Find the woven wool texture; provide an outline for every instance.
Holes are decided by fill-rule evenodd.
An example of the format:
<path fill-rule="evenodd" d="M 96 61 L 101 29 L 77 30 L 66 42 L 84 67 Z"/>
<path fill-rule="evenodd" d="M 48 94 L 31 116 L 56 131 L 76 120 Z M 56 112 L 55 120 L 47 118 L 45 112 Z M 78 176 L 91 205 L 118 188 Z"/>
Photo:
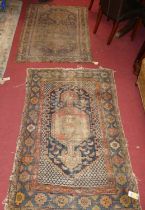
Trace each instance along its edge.
<path fill-rule="evenodd" d="M 106 209 L 115 210 L 119 209 L 134 210 L 140 210 L 139 204 L 137 200 L 128 197 L 128 189 L 137 193 L 137 187 L 135 178 L 133 175 L 130 163 L 125 139 L 120 119 L 118 107 L 117 103 L 116 90 L 112 71 L 107 69 L 29 69 L 27 81 L 27 94 L 21 132 L 17 147 L 16 157 L 6 206 L 6 210 L 15 209 L 15 210 L 26 209 L 32 210 L 43 209 Z"/>

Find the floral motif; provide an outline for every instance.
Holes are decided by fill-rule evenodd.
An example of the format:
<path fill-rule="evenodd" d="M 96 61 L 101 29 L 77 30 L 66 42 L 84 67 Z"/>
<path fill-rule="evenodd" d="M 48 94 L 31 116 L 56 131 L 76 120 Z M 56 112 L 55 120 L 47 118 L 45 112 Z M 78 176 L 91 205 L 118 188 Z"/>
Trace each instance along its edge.
<path fill-rule="evenodd" d="M 88 208 L 91 204 L 91 200 L 87 197 L 81 197 L 79 201 L 78 202 L 84 209 Z"/>
<path fill-rule="evenodd" d="M 19 177 L 19 179 L 21 182 L 25 182 L 29 180 L 30 178 L 30 176 L 28 172 L 26 171 L 25 171 L 21 173 Z"/>
<path fill-rule="evenodd" d="M 33 145 L 34 141 L 32 138 L 27 138 L 25 141 L 25 145 L 29 147 Z"/>
<path fill-rule="evenodd" d="M 32 156 L 28 154 L 29 155 L 25 155 L 22 159 L 22 163 L 25 165 L 28 165 L 32 162 L 33 158 Z"/>
<path fill-rule="evenodd" d="M 38 103 L 38 98 L 34 97 L 31 99 L 31 103 L 35 105 L 36 104 Z"/>
<path fill-rule="evenodd" d="M 116 141 L 114 141 L 110 143 L 110 145 L 113 149 L 117 150 L 120 146 L 120 144 Z"/>
<path fill-rule="evenodd" d="M 112 201 L 110 197 L 108 196 L 103 196 L 100 200 L 101 205 L 106 208 L 110 207 L 112 205 Z"/>
<path fill-rule="evenodd" d="M 32 132 L 35 128 L 36 127 L 32 124 L 31 124 L 27 126 L 27 130 L 30 132 Z"/>
<path fill-rule="evenodd" d="M 115 117 L 111 115 L 108 115 L 107 118 L 106 118 L 109 123 L 113 123 L 115 121 Z"/>
<path fill-rule="evenodd" d="M 105 109 L 110 110 L 114 107 L 113 106 L 111 103 L 106 103 L 104 106 Z"/>
<path fill-rule="evenodd" d="M 106 100 L 110 100 L 112 97 L 112 95 L 110 93 L 106 92 L 103 94 L 103 98 Z"/>
<path fill-rule="evenodd" d="M 115 165 L 119 165 L 123 163 L 125 161 L 118 155 L 114 155 L 116 156 L 113 156 L 112 160 Z"/>
<path fill-rule="evenodd" d="M 47 196 L 43 193 L 40 193 L 34 196 L 36 197 L 34 199 L 37 205 L 40 206 L 44 205 L 47 200 Z"/>
<path fill-rule="evenodd" d="M 116 128 L 110 128 L 108 129 L 110 136 L 116 136 L 118 133 L 118 129 Z"/>
<path fill-rule="evenodd" d="M 35 92 L 36 92 L 40 89 L 39 88 L 35 86 L 31 89 Z M 35 78 L 34 79 L 35 81 Z M 38 78 L 37 77 L 37 79 L 38 79 Z"/>
<path fill-rule="evenodd" d="M 126 184 L 127 180 L 125 176 L 123 174 L 119 174 L 118 176 L 117 174 L 117 183 L 121 185 L 122 185 Z"/>
<path fill-rule="evenodd" d="M 131 199 L 127 196 L 129 195 L 123 195 L 122 197 L 121 195 L 120 202 L 124 207 L 129 207 L 130 203 L 131 205 Z"/>
<path fill-rule="evenodd" d="M 64 196 L 57 196 L 55 199 L 55 203 L 61 208 L 65 206 L 68 202 L 68 198 Z"/>
<path fill-rule="evenodd" d="M 24 200 L 25 199 L 25 195 L 21 192 L 17 192 L 15 201 L 16 205 L 20 205 Z"/>

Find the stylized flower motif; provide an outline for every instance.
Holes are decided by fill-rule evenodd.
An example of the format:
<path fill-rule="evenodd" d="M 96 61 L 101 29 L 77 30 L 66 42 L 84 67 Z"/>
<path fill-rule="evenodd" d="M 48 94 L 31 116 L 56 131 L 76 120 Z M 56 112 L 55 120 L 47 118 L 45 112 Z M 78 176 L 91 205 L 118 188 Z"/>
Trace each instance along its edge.
<path fill-rule="evenodd" d="M 28 154 L 29 155 L 25 155 L 22 159 L 23 160 L 21 160 L 24 165 L 28 165 L 32 162 L 33 158 L 32 156 Z"/>
<path fill-rule="evenodd" d="M 32 105 L 33 104 L 37 104 L 38 103 L 38 99 L 35 97 L 34 96 L 31 100 Z"/>
<path fill-rule="evenodd" d="M 100 199 L 100 203 L 103 207 L 107 208 L 111 206 L 112 205 L 112 201 L 110 197 L 108 196 L 104 196 Z"/>
<path fill-rule="evenodd" d="M 79 201 L 78 202 L 84 209 L 88 208 L 91 204 L 91 200 L 89 198 L 85 197 L 81 197 Z"/>
<path fill-rule="evenodd" d="M 127 182 L 126 178 L 123 174 L 119 174 L 118 176 L 117 174 L 117 183 L 121 185 L 123 185 Z"/>
<path fill-rule="evenodd" d="M 131 201 L 130 197 L 127 196 L 129 195 L 123 195 L 122 197 L 121 195 L 120 202 L 124 207 L 129 207 L 130 203 L 131 205 Z"/>
<path fill-rule="evenodd" d="M 106 100 L 108 100 L 112 98 L 112 95 L 110 93 L 106 92 L 101 96 Z"/>
<path fill-rule="evenodd" d="M 57 196 L 55 199 L 55 203 L 61 208 L 65 206 L 68 202 L 68 198 L 64 196 Z"/>
<path fill-rule="evenodd" d="M 41 193 L 40 193 L 36 195 L 35 195 L 34 199 L 37 205 L 40 206 L 44 205 L 44 204 L 47 200 L 47 196 L 45 194 Z"/>
<path fill-rule="evenodd" d="M 37 81 L 39 78 L 36 74 L 33 78 L 34 81 Z"/>
<path fill-rule="evenodd" d="M 21 182 L 25 182 L 29 180 L 30 178 L 30 176 L 28 172 L 26 171 L 25 171 L 21 173 L 19 177 L 19 179 Z"/>
<path fill-rule="evenodd" d="M 96 206 L 95 206 L 91 209 L 94 210 L 101 210 L 100 207 Z"/>
<path fill-rule="evenodd" d="M 113 123 L 115 120 L 114 116 L 110 115 L 108 117 L 107 115 L 107 120 L 109 123 Z"/>
<path fill-rule="evenodd" d="M 32 88 L 33 91 L 36 92 L 40 89 L 39 88 L 35 86 L 35 87 Z M 33 77 L 33 79 L 34 79 L 34 78 Z"/>
<path fill-rule="evenodd" d="M 29 138 L 28 137 L 25 141 L 25 145 L 29 147 L 33 145 L 34 142 L 33 139 Z"/>
<path fill-rule="evenodd" d="M 111 148 L 112 148 L 116 150 L 120 147 L 120 144 L 118 142 L 114 141 L 110 143 Z"/>
<path fill-rule="evenodd" d="M 107 110 L 111 110 L 113 107 L 114 106 L 110 103 L 106 103 L 104 106 L 105 109 Z"/>
<path fill-rule="evenodd" d="M 109 131 L 110 136 L 114 136 L 118 135 L 118 129 L 114 128 L 110 128 L 108 129 Z"/>
<path fill-rule="evenodd" d="M 31 124 L 27 126 L 27 130 L 30 132 L 32 132 L 35 128 L 36 127 L 32 124 Z"/>
<path fill-rule="evenodd" d="M 21 192 L 17 192 L 15 201 L 16 205 L 20 205 L 24 200 L 25 199 L 25 195 Z"/>
<path fill-rule="evenodd" d="M 105 89 L 109 89 L 110 88 L 110 84 L 105 82 L 104 81 L 103 88 Z"/>
<path fill-rule="evenodd" d="M 119 165 L 123 163 L 124 161 L 120 156 L 116 155 L 112 158 L 113 163 L 117 165 Z"/>
<path fill-rule="evenodd" d="M 37 120 L 37 112 L 34 110 L 33 110 L 29 112 L 29 116 L 35 123 Z"/>

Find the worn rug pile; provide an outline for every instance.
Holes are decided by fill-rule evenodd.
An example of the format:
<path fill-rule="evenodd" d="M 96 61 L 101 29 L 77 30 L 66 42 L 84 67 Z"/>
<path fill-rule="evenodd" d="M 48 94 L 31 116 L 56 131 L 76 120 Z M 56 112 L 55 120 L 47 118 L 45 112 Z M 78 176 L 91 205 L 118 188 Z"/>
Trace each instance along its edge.
<path fill-rule="evenodd" d="M 116 90 L 114 82 L 113 71 L 106 69 L 29 69 L 27 80 L 27 92 L 24 112 L 19 140 L 18 141 L 14 167 L 12 173 L 6 206 L 5 210 L 46 210 L 50 209 L 77 210 L 140 210 L 138 201 L 128 196 L 128 191 L 132 191 L 137 193 L 137 188 L 136 181 L 131 168 L 125 139 L 122 127 L 117 103 Z"/>
<path fill-rule="evenodd" d="M 9 55 L 11 48 L 14 35 L 15 31 L 18 21 L 21 10 L 22 2 L 18 0 L 11 0 L 9 3 L 9 4 L 6 11 L 4 12 L 0 12 L 0 78 L 2 78 L 6 69 L 6 67 Z"/>
<path fill-rule="evenodd" d="M 23 32 L 22 32 L 20 45 L 17 57 L 17 62 L 41 62 L 54 61 L 83 62 L 91 62 L 91 56 L 90 47 L 87 17 L 87 8 L 83 7 L 59 6 L 53 6 L 37 4 L 31 4 L 28 9 L 24 26 Z"/>

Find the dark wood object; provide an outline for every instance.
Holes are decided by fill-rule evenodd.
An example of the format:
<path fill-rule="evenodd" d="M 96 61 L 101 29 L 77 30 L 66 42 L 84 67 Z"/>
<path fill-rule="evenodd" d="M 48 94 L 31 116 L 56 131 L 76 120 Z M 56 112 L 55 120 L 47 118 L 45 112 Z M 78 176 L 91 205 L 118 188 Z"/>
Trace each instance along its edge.
<path fill-rule="evenodd" d="M 134 64 L 134 74 L 138 76 L 140 72 L 141 68 L 141 65 L 142 61 L 145 57 L 145 40 L 143 44 L 144 45 L 142 45 L 136 58 Z"/>
<path fill-rule="evenodd" d="M 131 38 L 132 42 L 134 40 L 135 34 L 136 34 L 138 29 L 142 24 L 145 25 L 145 0 L 140 0 L 141 6 L 142 4 L 142 9 L 139 14 L 139 17 L 136 18 L 136 17 L 133 18 L 128 21 L 126 25 L 121 28 L 115 35 L 115 37 L 119 38 L 123 36 L 130 31 L 132 31 Z"/>
<path fill-rule="evenodd" d="M 42 2 L 47 2 L 49 0 L 39 0 L 39 2 L 44 3 Z"/>
<path fill-rule="evenodd" d="M 91 0 L 88 8 L 90 11 L 94 2 L 94 0 Z"/>
<path fill-rule="evenodd" d="M 107 42 L 108 46 L 111 43 L 118 28 L 120 22 L 127 19 L 137 18 L 143 9 L 144 9 L 142 5 L 136 0 L 100 0 L 100 5 L 94 30 L 94 33 L 96 33 L 98 29 L 101 19 L 103 14 L 107 16 L 107 19 L 109 19 L 113 20 L 113 26 Z M 90 2 L 89 9 L 91 9 L 93 4 L 94 0 L 91 0 Z M 134 29 L 132 36 L 133 39 L 135 32 L 135 30 Z"/>

